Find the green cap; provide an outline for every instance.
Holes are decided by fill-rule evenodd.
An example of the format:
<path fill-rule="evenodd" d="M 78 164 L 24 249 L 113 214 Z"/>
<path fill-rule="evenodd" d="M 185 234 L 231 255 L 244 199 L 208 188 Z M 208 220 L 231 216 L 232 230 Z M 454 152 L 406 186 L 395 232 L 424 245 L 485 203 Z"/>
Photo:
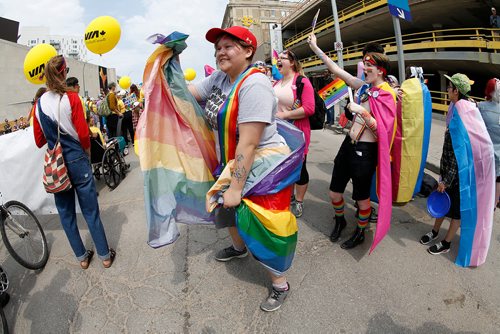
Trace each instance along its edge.
<path fill-rule="evenodd" d="M 470 80 L 465 74 L 457 73 L 450 77 L 448 75 L 444 75 L 448 80 L 452 82 L 454 86 L 458 89 L 459 92 L 465 96 L 467 96 L 467 94 L 471 89 L 471 84 L 475 83 L 473 82 L 475 81 Z"/>

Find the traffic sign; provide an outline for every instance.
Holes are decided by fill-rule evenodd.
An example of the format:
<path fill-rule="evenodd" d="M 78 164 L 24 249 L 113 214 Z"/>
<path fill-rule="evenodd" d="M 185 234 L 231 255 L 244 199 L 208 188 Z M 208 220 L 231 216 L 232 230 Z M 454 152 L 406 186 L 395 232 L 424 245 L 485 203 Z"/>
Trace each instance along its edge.
<path fill-rule="evenodd" d="M 391 15 L 395 16 L 395 17 L 409 21 L 412 21 L 412 19 L 408 2 L 408 0 L 388 0 L 389 12 L 390 10 Z"/>

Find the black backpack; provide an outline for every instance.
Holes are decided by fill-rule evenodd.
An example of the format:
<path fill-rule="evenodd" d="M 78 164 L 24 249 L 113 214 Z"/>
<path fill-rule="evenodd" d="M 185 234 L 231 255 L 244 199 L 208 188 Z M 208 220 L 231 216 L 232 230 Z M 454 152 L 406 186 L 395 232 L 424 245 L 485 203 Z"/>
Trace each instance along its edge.
<path fill-rule="evenodd" d="M 309 117 L 309 119 L 311 130 L 320 130 L 324 128 L 326 113 L 326 108 L 325 104 L 323 100 L 319 95 L 316 89 L 314 89 L 315 106 L 315 110 L 314 114 Z M 297 99 L 301 100 L 302 93 L 304 86 L 302 82 L 303 76 L 299 75 L 296 80 L 297 94 Z"/>
<path fill-rule="evenodd" d="M 420 191 L 417 195 L 420 197 L 428 197 L 431 193 L 437 189 L 438 185 L 438 183 L 436 179 L 430 175 L 424 172 Z"/>

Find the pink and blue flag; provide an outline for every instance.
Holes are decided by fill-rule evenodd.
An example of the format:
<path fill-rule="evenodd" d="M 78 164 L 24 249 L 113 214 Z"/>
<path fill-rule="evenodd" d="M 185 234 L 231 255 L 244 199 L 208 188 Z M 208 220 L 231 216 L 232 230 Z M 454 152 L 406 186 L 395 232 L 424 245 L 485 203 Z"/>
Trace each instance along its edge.
<path fill-rule="evenodd" d="M 450 132 L 453 147 L 458 166 L 460 197 L 460 209 L 461 215 L 460 230 L 461 230 L 459 251 L 456 260 L 456 264 L 463 267 L 475 267 L 485 263 L 488 251 L 492 232 L 495 201 L 495 170 L 493 145 L 479 111 L 474 103 L 461 99 L 456 104 L 451 103 L 448 111 L 451 115 L 448 127 Z"/>

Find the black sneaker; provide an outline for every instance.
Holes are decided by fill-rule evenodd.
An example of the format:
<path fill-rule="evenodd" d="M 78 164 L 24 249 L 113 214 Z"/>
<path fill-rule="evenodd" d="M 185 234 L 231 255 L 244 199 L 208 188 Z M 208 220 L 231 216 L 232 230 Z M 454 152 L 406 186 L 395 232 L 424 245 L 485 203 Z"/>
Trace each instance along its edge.
<path fill-rule="evenodd" d="M 288 294 L 290 290 L 290 286 L 287 282 L 288 287 L 287 290 L 278 290 L 273 287 L 271 292 L 267 299 L 261 303 L 260 307 L 262 311 L 270 312 L 278 310 L 282 305 Z"/>
<path fill-rule="evenodd" d="M 447 246 L 443 245 L 442 241 L 428 248 L 428 252 L 433 255 L 435 255 L 447 253 L 451 250 L 450 249 L 451 244 Z"/>
<path fill-rule="evenodd" d="M 371 207 L 371 211 L 369 219 L 370 224 L 371 223 L 375 223 L 373 224 L 377 223 L 378 218 L 378 214 L 375 208 L 373 207 Z"/>
<path fill-rule="evenodd" d="M 242 251 L 240 251 L 236 250 L 233 246 L 231 246 L 217 252 L 216 256 L 215 254 L 215 258 L 217 261 L 226 262 L 231 260 L 234 258 L 243 258 L 247 256 L 248 252 L 246 248 Z"/>
<path fill-rule="evenodd" d="M 421 237 L 420 242 L 421 244 L 425 245 L 434 240 L 438 238 L 438 233 L 435 233 L 434 230 L 431 230 L 431 231 Z"/>

